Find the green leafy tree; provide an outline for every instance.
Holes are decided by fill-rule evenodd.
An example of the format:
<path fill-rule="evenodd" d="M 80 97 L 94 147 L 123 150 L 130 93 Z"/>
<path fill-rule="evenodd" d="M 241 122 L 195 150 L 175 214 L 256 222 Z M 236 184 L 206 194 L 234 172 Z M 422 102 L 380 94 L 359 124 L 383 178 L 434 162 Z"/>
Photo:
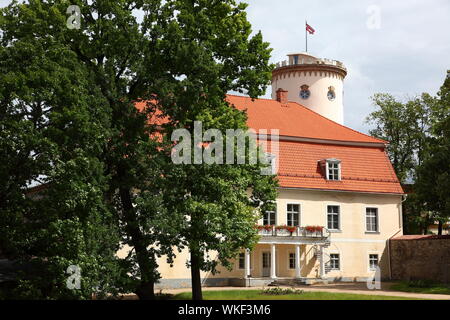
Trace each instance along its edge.
<path fill-rule="evenodd" d="M 405 103 L 399 101 L 391 95 L 387 94 L 376 94 L 372 97 L 373 103 L 377 110 L 370 114 L 367 120 L 368 123 L 374 125 L 375 129 L 371 130 L 370 134 L 378 138 L 388 141 L 387 151 L 395 171 L 400 181 L 404 183 L 414 177 L 414 169 L 421 160 L 423 146 L 429 124 L 429 116 L 430 110 L 429 105 L 431 97 L 426 94 L 419 98 L 409 100 Z"/>
<path fill-rule="evenodd" d="M 243 123 L 242 116 L 230 115 L 231 107 L 224 108 L 225 93 L 231 90 L 245 92 L 254 98 L 262 93 L 269 80 L 271 68 L 268 64 L 270 52 L 259 33 L 251 37 L 251 29 L 245 14 L 245 5 L 230 1 L 191 1 L 185 0 L 155 1 L 77 1 L 70 3 L 79 6 L 81 15 L 79 28 L 68 28 L 67 1 L 30 0 L 26 5 L 14 2 L 2 11 L 2 41 L 6 50 L 13 50 L 21 43 L 30 50 L 25 53 L 12 55 L 10 60 L 18 67 L 21 61 L 36 54 L 30 44 L 40 40 L 44 59 L 48 58 L 48 49 L 60 50 L 56 57 L 73 59 L 67 67 L 74 83 L 63 90 L 56 90 L 53 105 L 64 110 L 62 118 L 67 123 L 54 132 L 54 143 L 36 133 L 16 138 L 20 143 L 27 142 L 32 154 L 41 148 L 49 148 L 48 157 L 42 168 L 40 162 L 29 162 L 31 172 L 13 186 L 18 193 L 8 194 L 6 208 L 10 209 L 10 199 L 21 199 L 26 182 L 44 173 L 51 188 L 45 194 L 47 201 L 54 209 L 46 208 L 41 212 L 58 212 L 66 218 L 65 210 L 58 211 L 59 206 L 65 205 L 74 216 L 67 226 L 55 222 L 58 228 L 66 228 L 74 237 L 81 232 L 87 232 L 91 218 L 103 226 L 104 234 L 98 235 L 101 242 L 116 246 L 119 241 L 111 239 L 116 233 L 107 229 L 118 230 L 121 245 L 127 245 L 132 249 L 127 257 L 120 261 L 122 278 L 115 284 L 122 292 L 133 291 L 142 299 L 154 298 L 154 284 L 160 277 L 157 271 L 156 257 L 166 255 L 170 263 L 174 256 L 173 245 L 179 245 L 178 237 L 183 220 L 178 211 L 169 210 L 164 198 L 173 167 L 170 158 L 171 143 L 168 138 L 172 128 L 191 127 L 194 120 L 207 120 L 209 108 L 219 127 L 223 117 L 237 128 Z M 71 135 L 66 136 L 66 126 L 71 126 L 70 117 L 78 117 L 78 108 L 86 104 L 83 127 L 76 127 L 84 134 L 82 139 Z M 65 76 L 56 73 L 49 73 L 47 86 L 51 92 Z M 6 143 L 5 152 L 16 161 L 14 151 L 23 147 Z M 41 87 L 32 83 L 23 94 L 33 96 Z M 5 85 L 2 100 L 15 104 L 15 96 L 8 97 L 8 89 Z M 18 76 L 18 82 L 33 78 L 33 69 L 28 74 Z M 41 237 L 50 237 L 58 231 L 47 228 Z M 84 188 L 89 188 L 95 195 L 96 202 L 89 198 Z M 93 214 L 85 221 L 80 206 Z M 159 117 L 171 119 L 168 123 L 161 125 L 156 121 Z M 57 197 L 79 194 L 72 201 Z M 134 104 L 140 101 L 146 105 L 138 111 Z M 71 93 L 72 105 L 65 102 L 67 93 Z M 14 215 L 13 219 L 17 225 L 24 217 Z M 19 237 L 24 230 L 11 228 Z M 73 144 L 74 150 L 67 150 L 64 144 Z M 39 72 L 41 62 L 36 62 L 34 69 Z M 81 85 L 77 82 L 82 82 L 87 93 L 81 92 Z M 66 62 L 56 60 L 56 67 Z M 15 176 L 5 169 L 5 176 Z M 62 273 L 61 265 L 54 269 Z M 63 178 L 70 182 L 64 185 Z"/>
<path fill-rule="evenodd" d="M 0 188 L 0 242 L 6 256 L 18 263 L 18 286 L 6 297 L 42 299 L 89 299 L 95 291 L 101 296 L 114 292 L 115 262 L 114 254 L 117 249 L 118 238 L 115 226 L 111 224 L 111 213 L 103 200 L 103 193 L 109 183 L 98 155 L 104 146 L 107 115 L 102 107 L 104 101 L 97 91 L 89 85 L 87 70 L 81 66 L 73 52 L 53 41 L 51 34 L 36 36 L 28 33 L 19 38 L 15 38 L 16 32 L 24 31 L 14 25 L 19 11 L 26 16 L 22 21 L 32 20 L 32 12 L 26 6 L 18 7 L 13 4 L 1 10 L 0 23 L 1 34 L 0 61 L 0 177 L 2 181 Z M 71 275 L 66 272 L 69 266 L 74 266 L 81 272 L 80 287 L 73 291 L 66 285 Z M 38 193 L 27 190 L 32 182 L 45 186 Z"/>
<path fill-rule="evenodd" d="M 423 163 L 418 168 L 416 190 L 419 199 L 423 202 L 425 207 L 432 214 L 433 222 L 438 221 L 439 225 L 438 233 L 442 235 L 443 224 L 449 221 L 450 217 L 450 164 L 448 160 L 450 156 L 450 79 L 448 75 L 446 80 L 439 92 L 432 112 L 430 134 L 427 141 L 427 147 Z"/>
<path fill-rule="evenodd" d="M 436 221 L 440 224 L 439 229 L 442 233 L 442 225 L 448 218 L 446 204 L 445 181 L 448 170 L 448 166 L 444 158 L 448 156 L 447 143 L 447 129 L 449 113 L 449 99 L 448 78 L 436 97 L 424 93 L 421 97 L 402 102 L 395 99 L 391 94 L 376 94 L 373 98 L 374 103 L 378 110 L 374 112 L 368 117 L 367 121 L 375 125 L 375 129 L 369 132 L 373 135 L 389 142 L 388 153 L 396 173 L 409 195 L 408 199 L 404 204 L 404 233 L 427 233 L 428 226 Z"/>
<path fill-rule="evenodd" d="M 427 139 L 427 134 L 430 124 L 430 118 L 431 110 L 434 100 L 430 95 L 424 94 L 420 97 L 408 100 L 405 102 L 400 101 L 390 94 L 376 94 L 372 97 L 373 103 L 377 110 L 371 113 L 367 119 L 368 123 L 376 127 L 370 131 L 371 135 L 389 142 L 387 152 L 397 176 L 404 187 L 407 193 L 415 192 L 408 187 L 416 180 L 416 168 L 423 160 Z M 413 194 L 410 194 L 404 204 L 403 224 L 405 233 L 418 233 L 429 220 L 422 202 Z"/>
<path fill-rule="evenodd" d="M 166 136 L 171 136 L 173 130 L 180 128 L 187 129 L 191 135 L 190 146 L 196 147 L 194 140 L 194 121 L 201 121 L 204 132 L 209 129 L 218 129 L 224 137 L 227 129 L 247 129 L 245 113 L 238 111 L 224 101 L 226 93 L 231 90 L 244 92 L 255 98 L 263 92 L 270 79 L 271 67 L 268 63 L 270 56 L 268 44 L 263 42 L 260 32 L 251 37 L 251 27 L 246 17 L 244 4 L 238 4 L 234 1 L 173 1 L 173 9 L 178 13 L 170 23 L 167 50 L 172 53 L 163 64 L 173 66 L 170 73 L 183 78 L 173 84 L 163 105 L 172 105 L 172 109 L 163 109 L 170 120 L 165 129 Z M 210 271 L 215 273 L 219 264 L 230 267 L 230 259 L 235 258 L 241 248 L 251 248 L 257 239 L 255 226 L 258 215 L 254 213 L 260 202 L 267 206 L 276 198 L 275 183 L 273 177 L 260 176 L 261 165 L 230 165 L 215 163 L 187 164 L 170 167 L 167 174 L 169 187 L 165 194 L 165 202 L 172 212 L 177 212 L 182 219 L 179 249 L 187 248 L 190 252 L 188 264 L 191 269 L 193 299 L 197 300 L 202 299 L 200 271 Z M 206 149 L 199 147 L 201 155 Z M 248 153 L 246 159 L 248 164 Z"/>

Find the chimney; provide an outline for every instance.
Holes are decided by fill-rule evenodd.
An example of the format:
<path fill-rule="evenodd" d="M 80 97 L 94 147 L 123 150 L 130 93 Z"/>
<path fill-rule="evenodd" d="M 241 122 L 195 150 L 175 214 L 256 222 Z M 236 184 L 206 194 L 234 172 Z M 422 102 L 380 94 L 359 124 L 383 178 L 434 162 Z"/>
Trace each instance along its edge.
<path fill-rule="evenodd" d="M 286 91 L 280 88 L 280 89 L 277 90 L 276 95 L 276 100 L 282 104 L 286 105 L 287 103 L 288 105 L 288 91 Z"/>

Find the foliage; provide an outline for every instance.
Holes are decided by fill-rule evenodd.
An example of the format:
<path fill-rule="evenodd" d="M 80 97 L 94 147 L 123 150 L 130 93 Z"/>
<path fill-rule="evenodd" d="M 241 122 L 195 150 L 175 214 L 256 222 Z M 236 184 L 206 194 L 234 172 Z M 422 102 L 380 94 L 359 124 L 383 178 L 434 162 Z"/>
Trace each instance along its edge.
<path fill-rule="evenodd" d="M 135 292 L 143 299 L 154 298 L 153 286 L 160 276 L 157 271 L 157 258 L 165 256 L 170 263 L 175 255 L 174 246 L 190 248 L 193 253 L 215 251 L 219 253 L 219 262 L 227 266 L 240 247 L 251 247 L 257 237 L 253 226 L 256 220 L 255 208 L 275 198 L 274 178 L 259 176 L 260 165 L 237 166 L 227 165 L 174 166 L 170 160 L 171 134 L 177 127 L 192 130 L 193 121 L 202 121 L 205 129 L 246 129 L 246 115 L 225 103 L 225 94 L 229 91 L 243 92 L 255 97 L 262 94 L 270 79 L 269 50 L 260 33 L 253 34 L 245 13 L 245 5 L 232 1 L 180 0 L 158 1 L 74 1 L 81 9 L 81 29 L 68 29 L 66 25 L 68 1 L 31 0 L 23 5 L 15 1 L 1 11 L 0 87 L 1 165 L 0 175 L 6 183 L 0 187 L 1 236 L 9 256 L 38 270 L 31 280 L 25 272 L 17 292 L 27 297 L 56 298 L 89 298 L 95 286 L 100 294 Z M 82 268 L 82 291 L 65 290 L 65 270 L 72 263 Z M 208 256 L 201 257 L 195 270 L 215 270 L 217 261 Z M 45 191 L 27 197 L 26 189 L 34 179 L 46 185 Z M 132 248 L 126 257 L 117 261 L 114 255 L 120 244 L 123 249 Z M 135 102 L 140 102 L 143 107 L 137 110 Z M 137 18 L 134 12 L 142 13 L 142 19 Z M 227 241 L 218 241 L 220 233 Z M 168 122 L 158 125 L 160 119 Z"/>
<path fill-rule="evenodd" d="M 450 197 L 448 181 L 450 170 L 448 159 L 450 155 L 450 115 L 449 80 L 447 79 L 436 98 L 425 93 L 420 97 L 402 103 L 389 94 L 376 94 L 373 98 L 374 103 L 377 107 L 376 111 L 370 114 L 367 121 L 376 127 L 369 133 L 389 142 L 387 151 L 400 182 L 404 184 L 405 190 L 408 194 L 408 198 L 404 204 L 404 219 L 405 233 L 417 233 L 426 232 L 429 225 L 439 221 L 441 233 L 443 223 L 447 222 L 450 215 Z"/>
<path fill-rule="evenodd" d="M 32 11 L 26 7 L 13 4 L 3 10 L 1 19 L 0 76 L 0 175 L 2 182 L 0 189 L 0 238 L 5 255 L 18 263 L 18 286 L 13 292 L 13 297 L 20 298 L 49 299 L 59 298 L 70 299 L 89 299 L 94 291 L 98 290 L 100 295 L 114 292 L 114 279 L 116 275 L 114 254 L 117 249 L 118 238 L 115 226 L 110 222 L 111 212 L 102 199 L 108 180 L 98 156 L 104 146 L 109 114 L 102 108 L 104 101 L 96 89 L 89 84 L 87 70 L 80 65 L 72 52 L 62 45 L 53 41 L 50 36 L 34 37 L 27 35 L 16 38 L 17 34 L 25 31 L 15 25 L 16 21 L 33 20 Z M 65 284 L 69 275 L 65 272 L 71 264 L 82 268 L 81 290 L 69 290 Z M 34 182 L 46 186 L 38 192 L 27 191 L 29 184 Z"/>
<path fill-rule="evenodd" d="M 375 94 L 372 98 L 374 104 L 378 109 L 371 113 L 367 119 L 368 124 L 375 125 L 375 129 L 371 130 L 370 134 L 378 138 L 389 142 L 387 151 L 399 180 L 403 183 L 414 177 L 414 168 L 420 163 L 424 146 L 424 142 L 429 124 L 430 103 L 432 103 L 432 98 L 426 94 L 419 98 L 412 99 L 404 103 L 397 100 L 394 96 L 387 94 Z"/>
<path fill-rule="evenodd" d="M 427 141 L 427 147 L 425 151 L 424 162 L 418 167 L 417 176 L 416 190 L 419 199 L 423 202 L 425 208 L 432 213 L 434 220 L 439 222 L 439 232 L 442 233 L 442 225 L 450 220 L 450 163 L 448 160 L 450 156 L 450 79 L 447 80 L 440 90 L 437 98 L 431 123 L 430 134 Z"/>
<path fill-rule="evenodd" d="M 421 293 L 428 294 L 446 294 L 450 295 L 450 286 L 442 284 L 437 284 L 431 281 L 425 280 L 417 280 L 415 281 L 402 282 L 394 284 L 390 287 L 391 290 L 407 292 Z"/>
<path fill-rule="evenodd" d="M 304 291 L 302 290 L 291 288 L 280 288 L 276 287 L 278 288 L 267 288 L 262 290 L 261 294 L 266 295 L 299 295 L 304 293 Z"/>

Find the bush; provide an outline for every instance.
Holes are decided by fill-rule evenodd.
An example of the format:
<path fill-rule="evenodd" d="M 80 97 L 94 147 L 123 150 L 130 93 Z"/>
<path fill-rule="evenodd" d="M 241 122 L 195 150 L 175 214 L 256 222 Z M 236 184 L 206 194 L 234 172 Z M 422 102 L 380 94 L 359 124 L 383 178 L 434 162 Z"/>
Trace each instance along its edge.
<path fill-rule="evenodd" d="M 263 289 L 262 294 L 265 295 L 290 295 L 294 294 L 297 295 L 302 294 L 305 292 L 303 290 L 288 288 L 266 288 L 268 289 Z"/>

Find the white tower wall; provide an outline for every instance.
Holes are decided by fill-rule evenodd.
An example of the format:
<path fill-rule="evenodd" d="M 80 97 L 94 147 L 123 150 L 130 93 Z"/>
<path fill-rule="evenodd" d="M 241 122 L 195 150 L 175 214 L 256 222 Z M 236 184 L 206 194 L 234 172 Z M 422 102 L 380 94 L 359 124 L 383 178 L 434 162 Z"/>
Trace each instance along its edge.
<path fill-rule="evenodd" d="M 273 73 L 272 84 L 272 98 L 276 100 L 276 91 L 280 89 L 288 91 L 288 100 L 296 102 L 340 124 L 344 124 L 344 108 L 343 104 L 344 88 L 344 80 L 346 73 L 346 69 L 340 62 L 326 59 L 318 59 L 306 54 L 298 54 L 296 55 L 289 55 L 290 59 L 282 64 L 278 64 Z M 303 99 L 300 95 L 301 87 L 305 85 L 309 87 L 310 95 L 308 99 Z M 331 88 L 335 95 L 334 101 L 329 99 L 328 93 Z M 298 56 L 295 60 L 292 58 Z"/>

